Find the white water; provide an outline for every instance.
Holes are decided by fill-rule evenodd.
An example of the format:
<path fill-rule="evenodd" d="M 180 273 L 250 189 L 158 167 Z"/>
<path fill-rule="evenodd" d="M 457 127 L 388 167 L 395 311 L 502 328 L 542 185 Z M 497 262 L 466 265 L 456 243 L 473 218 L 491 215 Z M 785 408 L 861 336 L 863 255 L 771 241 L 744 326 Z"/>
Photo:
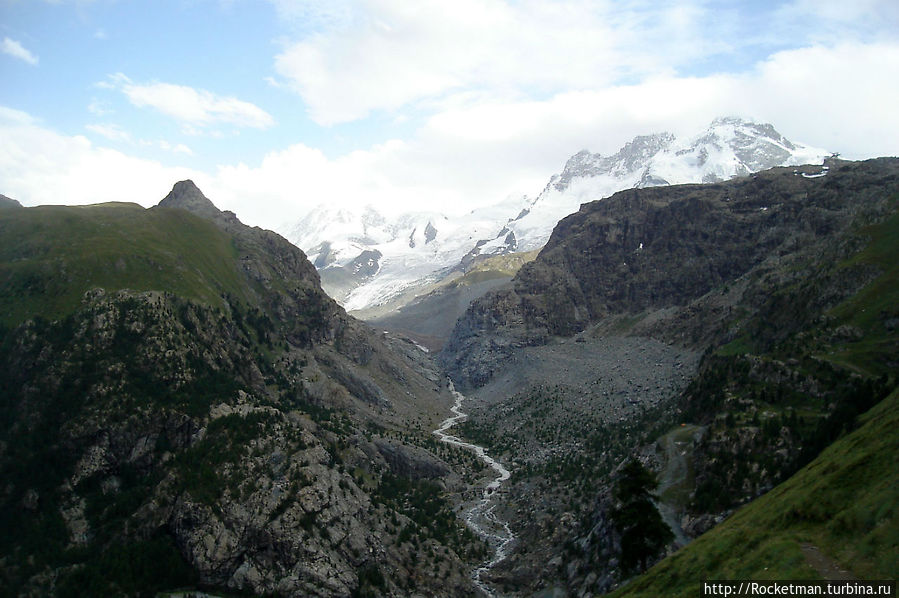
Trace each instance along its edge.
<path fill-rule="evenodd" d="M 460 410 L 465 397 L 455 390 L 450 381 L 450 389 L 456 400 L 451 410 L 455 415 L 443 421 L 438 429 L 433 432 L 443 442 L 473 451 L 483 462 L 493 469 L 499 475 L 485 486 L 480 500 L 465 509 L 465 521 L 470 528 L 495 549 L 494 557 L 476 569 L 473 575 L 474 583 L 488 596 L 494 596 L 492 592 L 481 579 L 482 574 L 507 557 L 508 548 L 515 538 L 507 523 L 500 520 L 495 513 L 498 492 L 503 482 L 509 479 L 510 473 L 503 465 L 488 455 L 483 447 L 466 442 L 446 432 L 457 423 L 466 419 L 468 415 Z"/>

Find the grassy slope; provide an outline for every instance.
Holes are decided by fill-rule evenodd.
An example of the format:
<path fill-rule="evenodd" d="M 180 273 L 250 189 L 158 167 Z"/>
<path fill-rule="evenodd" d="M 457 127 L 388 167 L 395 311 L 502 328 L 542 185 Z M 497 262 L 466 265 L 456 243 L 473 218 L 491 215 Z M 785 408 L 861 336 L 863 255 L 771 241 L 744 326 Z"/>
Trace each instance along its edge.
<path fill-rule="evenodd" d="M 538 256 L 539 250 L 491 256 L 474 263 L 470 268 L 467 273 L 455 282 L 462 284 L 469 284 L 490 278 L 509 277 L 514 276 L 524 264 L 534 260 Z"/>
<path fill-rule="evenodd" d="M 164 290 L 209 304 L 220 304 L 222 291 L 244 299 L 247 291 L 237 265 L 237 255 L 230 237 L 211 223 L 181 210 L 148 209 L 129 203 L 109 203 L 79 207 L 49 206 L 0 211 L 0 324 L 15 325 L 37 313 L 52 319 L 64 316 L 77 308 L 85 291 L 99 287 L 107 290 L 130 289 L 135 291 Z"/>
<path fill-rule="evenodd" d="M 895 461 L 899 448 L 899 391 L 895 391 L 860 419 L 861 427 L 837 441 L 812 462 L 791 478 L 754 502 L 741 509 L 726 521 L 654 567 L 612 596 L 698 596 L 703 579 L 758 579 L 763 580 L 814 579 L 819 576 L 805 561 L 799 546 L 807 541 L 863 579 L 892 579 L 899 570 L 899 471 Z"/>

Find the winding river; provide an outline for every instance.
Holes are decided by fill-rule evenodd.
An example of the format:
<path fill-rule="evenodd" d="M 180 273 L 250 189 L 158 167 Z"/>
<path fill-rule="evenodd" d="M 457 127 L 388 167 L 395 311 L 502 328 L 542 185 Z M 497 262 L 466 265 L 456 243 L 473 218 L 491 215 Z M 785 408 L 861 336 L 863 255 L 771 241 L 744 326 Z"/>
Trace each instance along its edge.
<path fill-rule="evenodd" d="M 443 442 L 473 451 L 484 463 L 495 471 L 497 476 L 484 487 L 480 499 L 465 507 L 464 518 L 468 526 L 490 545 L 494 550 L 494 557 L 480 566 L 473 572 L 473 581 L 488 597 L 494 595 L 481 578 L 484 573 L 506 558 L 508 548 L 515 538 L 508 524 L 498 518 L 495 512 L 500 487 L 510 476 L 510 472 L 503 465 L 487 454 L 483 447 L 466 442 L 448 432 L 454 425 L 468 417 L 461 409 L 465 397 L 454 389 L 450 380 L 450 390 L 455 398 L 455 403 L 451 410 L 454 415 L 443 421 L 433 433 Z"/>

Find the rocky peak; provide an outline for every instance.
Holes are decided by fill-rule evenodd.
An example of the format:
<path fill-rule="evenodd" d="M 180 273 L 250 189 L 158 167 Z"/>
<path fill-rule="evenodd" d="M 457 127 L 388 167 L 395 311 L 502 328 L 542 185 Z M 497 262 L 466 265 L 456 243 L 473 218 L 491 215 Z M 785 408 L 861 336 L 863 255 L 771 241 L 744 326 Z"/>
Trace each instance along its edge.
<path fill-rule="evenodd" d="M 22 207 L 20 203 L 16 200 L 10 198 L 0 194 L 0 208 L 18 208 Z"/>
<path fill-rule="evenodd" d="M 244 231 L 248 228 L 239 220 L 233 212 L 220 210 L 206 197 L 193 181 L 188 179 L 176 183 L 171 192 L 157 205 L 161 207 L 182 209 L 200 217 L 212 221 L 221 228 L 229 232 Z"/>
<path fill-rule="evenodd" d="M 158 205 L 167 208 L 178 208 L 186 210 L 200 216 L 208 218 L 214 218 L 222 214 L 222 213 L 202 192 L 191 179 L 176 182 L 171 191 Z"/>
<path fill-rule="evenodd" d="M 433 225 L 431 221 L 428 221 L 427 225 L 426 225 L 424 234 L 425 236 L 425 243 L 428 244 L 436 238 L 438 231 Z"/>
<path fill-rule="evenodd" d="M 580 177 L 594 177 L 606 175 L 622 176 L 644 168 L 658 153 L 667 149 L 676 139 L 674 135 L 666 132 L 655 134 L 638 136 L 626 144 L 615 154 L 608 156 L 593 154 L 586 150 L 582 150 L 568 160 L 561 174 L 556 177 L 551 182 L 558 191 L 564 191 L 573 179 Z"/>

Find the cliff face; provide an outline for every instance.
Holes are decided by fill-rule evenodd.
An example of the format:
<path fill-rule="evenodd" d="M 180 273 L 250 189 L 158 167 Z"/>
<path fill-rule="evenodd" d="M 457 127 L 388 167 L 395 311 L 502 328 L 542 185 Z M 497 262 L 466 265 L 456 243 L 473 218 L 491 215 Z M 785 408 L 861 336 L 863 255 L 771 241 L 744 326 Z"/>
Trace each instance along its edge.
<path fill-rule="evenodd" d="M 485 549 L 455 517 L 445 492 L 460 482 L 457 473 L 430 450 L 430 433 L 452 402 L 434 366 L 410 343 L 382 336 L 347 316 L 319 287 L 317 274 L 301 252 L 273 233 L 243 226 L 232 214 L 220 212 L 191 184 L 181 183 L 158 209 L 144 210 L 136 206 L 15 210 L 0 226 L 19 235 L 0 248 L 0 275 L 6 283 L 0 358 L 0 517 L 4 531 L 0 546 L 0 585 L 26 595 L 151 595 L 157 591 L 197 587 L 272 595 L 330 596 L 423 594 L 453 596 L 474 592 L 468 573 Z M 79 292 L 77 301 L 41 303 L 47 288 Z M 199 242 L 182 246 L 166 236 L 174 230 Z M 31 235 L 32 229 L 54 232 L 48 238 Z"/>
<path fill-rule="evenodd" d="M 456 327 L 440 358 L 454 379 L 465 388 L 483 385 L 515 347 L 546 344 L 550 338 L 571 336 L 598 322 L 623 315 L 639 316 L 646 321 L 640 330 L 699 349 L 724 338 L 728 332 L 720 329 L 727 311 L 738 307 L 756 311 L 764 300 L 760 275 L 788 279 L 791 267 L 809 268 L 825 245 L 838 254 L 852 249 L 839 236 L 865 219 L 875 220 L 889 210 L 886 199 L 896 188 L 896 161 L 884 160 L 858 164 L 838 163 L 831 168 L 780 168 L 724 183 L 627 190 L 601 201 L 584 204 L 579 211 L 560 221 L 538 258 L 522 268 L 509 286 L 475 301 Z M 741 284 L 744 294 L 712 302 L 710 292 Z M 852 290 L 853 281 L 844 281 L 847 288 L 834 290 L 833 301 Z M 865 279 L 863 271 L 849 275 Z"/>

